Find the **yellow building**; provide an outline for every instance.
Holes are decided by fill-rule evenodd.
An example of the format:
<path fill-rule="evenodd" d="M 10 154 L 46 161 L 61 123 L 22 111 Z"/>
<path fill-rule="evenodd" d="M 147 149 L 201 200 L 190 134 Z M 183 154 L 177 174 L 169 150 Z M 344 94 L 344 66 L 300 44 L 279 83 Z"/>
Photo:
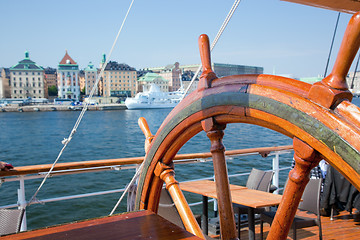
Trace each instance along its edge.
<path fill-rule="evenodd" d="M 89 95 L 96 82 L 98 74 L 98 71 L 90 61 L 88 65 L 84 70 L 85 79 L 84 77 L 84 79 L 85 95 Z M 94 92 L 95 97 L 96 96 L 99 95 L 99 90 L 98 86 L 97 86 Z"/>
<path fill-rule="evenodd" d="M 109 61 L 106 67 L 102 76 L 102 96 L 107 97 L 117 97 L 124 98 L 132 96 L 135 96 L 137 87 L 137 73 L 135 68 L 133 68 L 126 64 L 120 64 L 114 61 Z"/>

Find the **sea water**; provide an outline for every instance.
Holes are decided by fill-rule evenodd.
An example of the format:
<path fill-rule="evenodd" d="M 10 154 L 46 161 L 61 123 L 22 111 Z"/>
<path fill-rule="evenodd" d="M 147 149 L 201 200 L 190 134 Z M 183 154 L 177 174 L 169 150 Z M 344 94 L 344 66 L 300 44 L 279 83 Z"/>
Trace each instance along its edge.
<path fill-rule="evenodd" d="M 137 124 L 138 117 L 145 117 L 154 135 L 162 122 L 170 111 L 169 109 L 154 109 L 152 110 L 91 111 L 87 112 L 75 135 L 60 159 L 58 163 L 69 162 L 144 156 L 144 136 Z M 65 112 L 40 112 L 6 113 L 0 113 L 0 160 L 5 161 L 17 166 L 44 164 L 52 164 L 63 146 L 61 141 L 68 136 L 78 118 L 79 112 L 73 111 Z M 27 218 L 28 228 L 33 229 L 68 222 L 108 215 L 122 193 L 115 193 L 106 195 L 32 205 L 27 208 Z M 96 172 L 51 177 L 47 180 L 37 197 L 39 200 L 63 196 L 123 188 L 130 180 L 134 173 L 134 169 L 128 170 Z M 271 130 L 248 124 L 229 124 L 225 130 L 224 143 L 227 150 L 260 147 L 268 147 L 292 144 L 292 140 L 285 136 Z M 271 157 L 263 158 L 259 156 L 230 157 L 227 162 L 229 174 L 248 172 L 254 167 L 261 169 L 271 169 L 272 165 Z M 176 177 L 178 181 L 194 179 L 213 175 L 213 167 L 211 162 L 176 166 Z M 209 152 L 210 142 L 202 131 L 187 143 L 179 152 L 184 153 Z M 0 206 L 17 203 L 17 191 L 20 182 L 5 182 L 0 188 Z M 29 200 L 39 186 L 41 179 L 25 180 L 26 198 Z M 280 156 L 280 167 L 287 167 L 291 165 L 292 153 Z M 189 194 L 185 194 L 189 202 L 200 201 L 202 197 Z M 245 185 L 246 177 L 230 180 L 235 183 Z M 117 212 L 126 211 L 126 198 L 119 208 Z M 360 100 L 356 97 L 353 102 L 359 106 Z M 284 172 L 281 176 L 286 176 L 288 172 Z"/>

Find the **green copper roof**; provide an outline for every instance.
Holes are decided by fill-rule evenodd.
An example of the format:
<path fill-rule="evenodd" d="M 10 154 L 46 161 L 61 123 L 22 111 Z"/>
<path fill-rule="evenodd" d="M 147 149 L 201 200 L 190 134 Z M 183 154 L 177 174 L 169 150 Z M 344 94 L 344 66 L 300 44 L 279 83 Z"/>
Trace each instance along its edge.
<path fill-rule="evenodd" d="M 40 66 L 39 66 L 34 62 L 30 60 L 29 56 L 29 52 L 27 50 L 25 53 L 25 58 L 22 60 L 18 62 L 19 63 L 15 65 L 10 68 L 10 70 L 22 70 L 39 71 L 43 71 L 44 69 Z"/>
<path fill-rule="evenodd" d="M 156 80 L 161 80 L 167 82 L 169 81 L 167 80 L 155 73 L 146 73 L 146 74 L 138 79 L 138 81 L 147 82 L 154 82 Z"/>
<path fill-rule="evenodd" d="M 93 66 L 95 65 L 91 63 L 93 62 L 89 62 L 88 66 L 83 70 L 86 71 L 97 71 L 97 69 Z"/>

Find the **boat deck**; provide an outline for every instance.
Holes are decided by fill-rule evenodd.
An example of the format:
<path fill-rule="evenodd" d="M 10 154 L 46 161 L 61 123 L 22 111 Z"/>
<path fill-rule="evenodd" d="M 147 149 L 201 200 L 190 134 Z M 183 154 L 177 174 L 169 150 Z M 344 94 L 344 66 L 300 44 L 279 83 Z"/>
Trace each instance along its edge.
<path fill-rule="evenodd" d="M 342 211 L 339 215 L 335 216 L 331 222 L 330 217 L 321 217 L 322 225 L 322 231 L 323 239 L 344 239 L 348 240 L 355 239 L 359 239 L 360 233 L 360 213 L 352 214 L 346 211 Z M 297 232 L 297 239 L 315 240 L 319 240 L 319 234 L 318 227 L 308 227 L 310 228 L 298 229 Z M 241 239 L 248 239 L 248 233 L 247 228 L 243 228 L 241 232 Z M 264 226 L 264 240 L 268 233 L 270 228 L 269 224 L 265 223 Z M 256 233 L 256 239 L 260 239 L 260 224 L 258 224 L 255 229 Z M 290 231 L 287 239 L 293 239 L 292 229 Z M 306 212 L 300 212 L 297 214 L 305 215 L 309 216 Z"/>

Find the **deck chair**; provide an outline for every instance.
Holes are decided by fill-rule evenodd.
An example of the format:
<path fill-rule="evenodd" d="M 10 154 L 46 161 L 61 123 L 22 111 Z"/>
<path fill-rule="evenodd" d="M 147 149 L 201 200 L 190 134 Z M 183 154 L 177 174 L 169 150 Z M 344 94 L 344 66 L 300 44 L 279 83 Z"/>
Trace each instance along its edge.
<path fill-rule="evenodd" d="M 162 188 L 159 205 L 158 211 L 158 215 L 159 215 L 164 218 L 178 226 L 184 229 L 185 229 L 185 227 L 178 212 L 172 199 L 169 193 L 166 189 L 167 188 Z M 201 225 L 201 215 L 195 215 L 195 219 L 196 219 L 199 225 Z M 211 240 L 214 238 L 212 238 L 205 234 L 206 240 Z"/>
<path fill-rule="evenodd" d="M 26 210 L 22 208 L 20 209 L 0 209 L 0 236 L 1 236 L 9 234 L 18 233 L 20 230 L 23 217 L 25 211 Z"/>
<path fill-rule="evenodd" d="M 302 202 L 300 202 L 298 209 L 301 210 L 310 212 L 315 214 L 317 218 L 312 218 L 304 217 L 296 215 L 293 222 L 291 227 L 293 230 L 293 239 L 296 240 L 296 230 L 298 229 L 310 227 L 315 226 L 319 226 L 319 239 L 322 240 L 322 233 L 320 215 L 320 199 L 321 185 L 322 179 L 310 179 L 310 180 L 306 187 L 302 196 Z M 263 222 L 267 222 L 267 223 L 271 224 L 275 216 L 276 212 L 272 211 L 262 212 L 260 218 L 260 225 L 261 239 L 263 239 Z"/>
<path fill-rule="evenodd" d="M 253 168 L 251 171 L 246 184 L 246 187 L 250 189 L 258 190 L 262 191 L 269 192 L 272 178 L 273 177 L 273 173 L 272 171 L 268 172 Z M 234 212 L 238 214 L 238 237 L 240 240 L 241 224 L 246 224 L 246 220 L 241 222 L 241 215 L 249 213 L 248 212 L 248 207 L 236 204 L 234 204 Z M 264 209 L 266 208 L 261 208 L 259 209 L 255 209 L 255 213 L 260 213 L 266 210 Z"/>
<path fill-rule="evenodd" d="M 158 215 L 159 215 L 178 226 L 185 229 L 185 228 L 178 212 L 173 201 L 168 192 L 165 188 L 162 188 L 161 193 L 159 206 L 158 211 Z"/>

